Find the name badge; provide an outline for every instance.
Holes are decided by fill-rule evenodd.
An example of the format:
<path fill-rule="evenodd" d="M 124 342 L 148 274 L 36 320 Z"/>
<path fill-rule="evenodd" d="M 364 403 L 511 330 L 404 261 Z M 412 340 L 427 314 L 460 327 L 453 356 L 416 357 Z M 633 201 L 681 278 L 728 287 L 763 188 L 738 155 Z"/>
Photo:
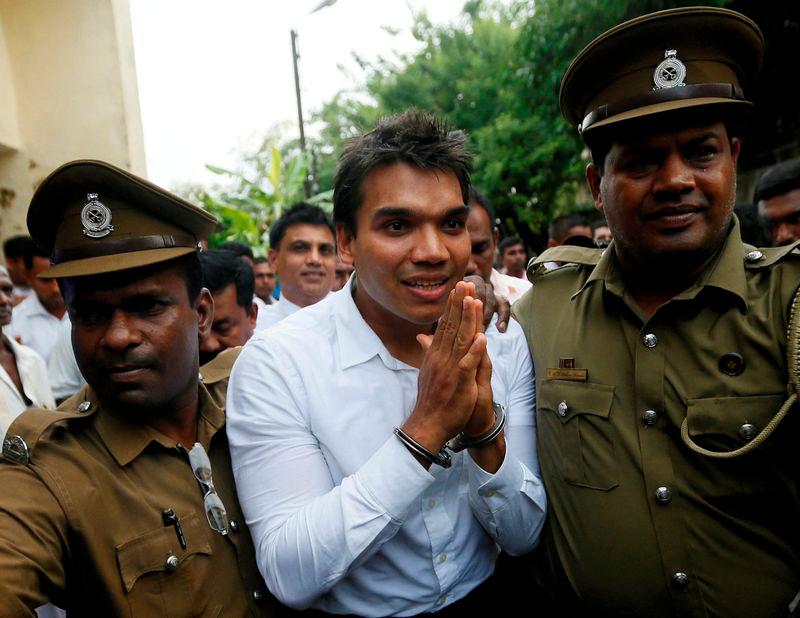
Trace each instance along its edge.
<path fill-rule="evenodd" d="M 546 373 L 546 377 L 549 379 L 556 379 L 572 381 L 587 382 L 588 380 L 588 369 L 576 368 L 566 369 L 568 368 L 547 368 Z"/>

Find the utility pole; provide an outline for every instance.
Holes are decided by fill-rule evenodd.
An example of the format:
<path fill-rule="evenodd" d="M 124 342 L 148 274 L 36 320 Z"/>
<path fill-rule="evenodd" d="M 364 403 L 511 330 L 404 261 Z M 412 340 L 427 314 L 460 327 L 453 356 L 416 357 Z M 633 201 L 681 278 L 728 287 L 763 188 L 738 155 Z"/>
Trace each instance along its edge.
<path fill-rule="evenodd" d="M 297 108 L 299 129 L 301 153 L 306 154 L 306 146 L 300 87 L 298 62 L 299 56 L 297 49 L 297 33 L 295 29 L 290 30 L 291 38 L 293 65 L 294 71 L 295 87 Z M 308 172 L 304 181 L 304 194 L 307 199 L 311 197 L 311 184 L 308 177 Z"/>

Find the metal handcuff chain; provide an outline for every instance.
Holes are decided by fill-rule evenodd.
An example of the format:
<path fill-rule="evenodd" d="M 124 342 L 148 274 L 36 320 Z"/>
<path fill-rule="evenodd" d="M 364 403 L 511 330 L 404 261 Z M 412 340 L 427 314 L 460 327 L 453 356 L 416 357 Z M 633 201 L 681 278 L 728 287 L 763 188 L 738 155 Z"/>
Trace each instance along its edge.
<path fill-rule="evenodd" d="M 732 451 L 710 451 L 699 446 L 689 437 L 688 418 L 684 419 L 681 426 L 681 436 L 684 443 L 688 448 L 697 454 L 716 459 L 730 459 L 744 455 L 756 449 L 764 443 L 783 420 L 797 401 L 800 388 L 800 322 L 798 305 L 800 305 L 800 288 L 797 289 L 790 306 L 787 334 L 786 350 L 788 377 L 789 384 L 787 385 L 788 397 L 777 413 L 756 437 L 745 445 Z"/>

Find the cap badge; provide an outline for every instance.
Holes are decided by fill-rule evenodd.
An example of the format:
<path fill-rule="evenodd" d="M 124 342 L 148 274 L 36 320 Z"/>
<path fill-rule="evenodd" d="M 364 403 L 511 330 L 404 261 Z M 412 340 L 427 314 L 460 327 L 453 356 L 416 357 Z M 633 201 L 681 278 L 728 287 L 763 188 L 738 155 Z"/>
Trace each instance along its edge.
<path fill-rule="evenodd" d="M 665 58 L 656 68 L 653 75 L 654 84 L 655 84 L 654 90 L 683 86 L 686 75 L 686 66 L 676 57 L 677 51 L 673 49 L 665 50 Z"/>
<path fill-rule="evenodd" d="M 90 192 L 87 196 L 87 202 L 84 206 L 81 212 L 81 222 L 83 226 L 83 234 L 92 238 L 101 238 L 107 235 L 115 229 L 111 224 L 112 216 L 111 210 L 102 203 L 98 201 L 98 194 Z"/>

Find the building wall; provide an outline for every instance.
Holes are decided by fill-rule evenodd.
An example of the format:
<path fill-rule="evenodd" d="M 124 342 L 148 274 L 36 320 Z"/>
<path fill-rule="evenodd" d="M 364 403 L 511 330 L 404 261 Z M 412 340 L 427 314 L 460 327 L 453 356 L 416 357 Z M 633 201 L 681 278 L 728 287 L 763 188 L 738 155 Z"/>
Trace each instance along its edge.
<path fill-rule="evenodd" d="M 0 241 L 10 236 L 26 232 L 25 220 L 28 204 L 35 188 L 58 165 L 74 159 L 93 158 L 105 160 L 142 175 L 146 172 L 128 0 L 0 0 Z"/>

